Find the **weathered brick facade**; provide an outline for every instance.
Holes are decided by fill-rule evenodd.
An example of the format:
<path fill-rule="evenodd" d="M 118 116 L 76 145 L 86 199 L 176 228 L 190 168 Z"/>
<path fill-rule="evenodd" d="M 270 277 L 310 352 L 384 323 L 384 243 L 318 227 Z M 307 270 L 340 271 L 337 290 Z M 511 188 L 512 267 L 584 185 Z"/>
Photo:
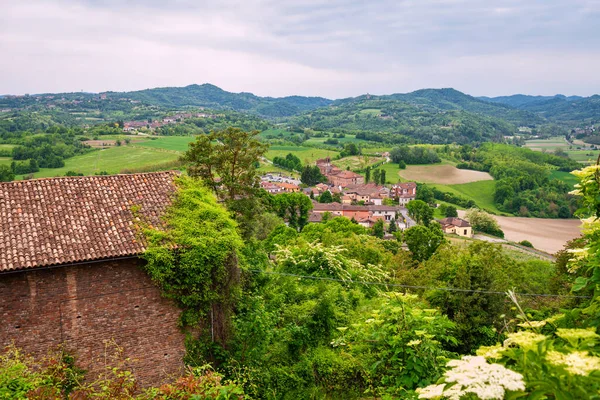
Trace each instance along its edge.
<path fill-rule="evenodd" d="M 161 297 L 160 292 L 140 266 L 141 262 L 137 257 L 117 260 L 42 269 L 25 270 L 0 275 L 0 345 L 14 344 L 35 355 L 45 355 L 50 348 L 62 343 L 77 356 L 80 365 L 92 374 L 104 365 L 96 360 L 103 360 L 105 348 L 104 341 L 112 339 L 125 350 L 125 355 L 133 359 L 132 368 L 142 386 L 161 384 L 169 376 L 180 373 L 183 365 L 184 336 L 177 325 L 179 310 L 173 303 Z"/>

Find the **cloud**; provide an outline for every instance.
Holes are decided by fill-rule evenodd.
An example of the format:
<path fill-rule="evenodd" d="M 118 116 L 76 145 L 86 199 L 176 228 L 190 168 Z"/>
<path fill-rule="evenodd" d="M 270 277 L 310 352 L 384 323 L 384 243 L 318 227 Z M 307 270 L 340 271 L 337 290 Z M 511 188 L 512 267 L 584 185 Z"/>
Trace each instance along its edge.
<path fill-rule="evenodd" d="M 209 82 L 232 91 L 249 91 L 263 95 L 281 96 L 293 94 L 318 95 L 336 98 L 367 93 L 388 93 L 408 91 L 424 87 L 453 87 L 477 95 L 496 95 L 523 92 L 535 94 L 589 94 L 600 92 L 600 77 L 592 71 L 599 60 L 600 36 L 595 32 L 600 10 L 597 2 L 581 0 L 528 1 L 500 0 L 482 2 L 475 0 L 381 0 L 366 2 L 359 0 L 295 0 L 197 1 L 35 0 L 24 2 L 0 0 L 3 12 L 0 16 L 0 52 L 5 60 L 0 66 L 0 93 L 125 90 Z"/>

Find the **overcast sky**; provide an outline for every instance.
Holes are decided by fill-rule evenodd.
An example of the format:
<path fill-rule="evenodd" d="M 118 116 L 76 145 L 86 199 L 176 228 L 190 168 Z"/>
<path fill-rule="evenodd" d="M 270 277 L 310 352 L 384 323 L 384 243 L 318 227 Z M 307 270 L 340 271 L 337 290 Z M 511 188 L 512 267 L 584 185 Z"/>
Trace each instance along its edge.
<path fill-rule="evenodd" d="M 360 95 L 364 93 L 387 94 L 432 87 L 452 87 L 473 95 L 543 94 L 590 95 L 600 91 L 600 0 L 242 0 L 238 1 L 168 0 L 0 0 L 0 93 L 7 94 L 77 91 L 126 91 L 156 87 L 211 83 L 232 92 L 246 91 L 265 96 L 313 95 L 337 98 Z"/>

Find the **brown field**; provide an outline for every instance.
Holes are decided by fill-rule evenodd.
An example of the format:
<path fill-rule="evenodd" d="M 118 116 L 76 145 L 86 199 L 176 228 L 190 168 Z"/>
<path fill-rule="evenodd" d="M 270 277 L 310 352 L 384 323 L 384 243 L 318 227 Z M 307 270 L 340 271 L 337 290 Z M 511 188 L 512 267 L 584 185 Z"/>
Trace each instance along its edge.
<path fill-rule="evenodd" d="M 444 184 L 460 184 L 485 180 L 493 180 L 492 176 L 485 172 L 459 169 L 451 165 L 444 164 L 446 165 L 409 165 L 405 170 L 401 170 L 400 173 L 401 177 L 408 180 L 413 180 L 418 182 Z"/>
<path fill-rule="evenodd" d="M 114 146 L 116 145 L 116 140 L 108 139 L 104 140 L 87 140 L 83 142 L 83 143 L 88 145 L 94 148 L 104 148 Z M 129 141 L 131 144 L 140 143 L 145 141 L 145 139 L 133 139 Z M 124 140 L 121 140 L 122 144 L 125 144 Z"/>
<path fill-rule="evenodd" d="M 512 217 L 494 216 L 505 234 L 505 239 L 514 242 L 519 242 L 525 240 L 530 241 L 536 249 L 544 251 L 553 254 L 562 249 L 567 241 L 580 236 L 580 228 L 581 222 L 577 219 L 553 219 Z M 464 216 L 464 211 L 459 211 L 459 216 Z"/>

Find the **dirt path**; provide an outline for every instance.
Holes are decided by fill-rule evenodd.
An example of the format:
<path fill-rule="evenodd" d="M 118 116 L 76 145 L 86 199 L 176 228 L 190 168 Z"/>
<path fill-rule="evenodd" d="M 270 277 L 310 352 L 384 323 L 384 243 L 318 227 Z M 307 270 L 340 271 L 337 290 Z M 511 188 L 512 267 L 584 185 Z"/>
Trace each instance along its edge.
<path fill-rule="evenodd" d="M 493 180 L 492 176 L 485 172 L 469 170 L 459 169 L 451 165 L 410 165 L 404 170 L 399 171 L 402 178 L 419 182 L 445 184 L 460 184 L 484 180 Z"/>
<path fill-rule="evenodd" d="M 552 219 L 512 217 L 494 216 L 505 234 L 505 238 L 509 241 L 518 242 L 525 240 L 530 241 L 535 248 L 551 254 L 555 253 L 563 248 L 567 241 L 580 236 L 580 221 L 577 219 Z M 460 210 L 458 215 L 464 218 L 465 211 Z"/>

